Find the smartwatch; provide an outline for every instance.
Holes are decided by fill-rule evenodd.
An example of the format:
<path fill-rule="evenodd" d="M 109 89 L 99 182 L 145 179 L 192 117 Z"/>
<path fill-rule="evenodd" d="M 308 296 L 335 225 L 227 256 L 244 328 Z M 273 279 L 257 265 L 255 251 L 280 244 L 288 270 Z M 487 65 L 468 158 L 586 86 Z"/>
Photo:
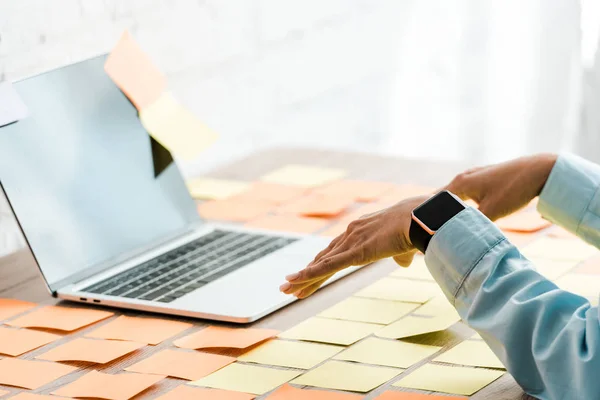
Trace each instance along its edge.
<path fill-rule="evenodd" d="M 411 216 L 412 218 L 409 233 L 409 237 L 413 245 L 424 254 L 432 237 L 448 220 L 449 220 L 467 207 L 460 198 L 448 191 L 445 190 L 438 193 L 414 209 Z"/>

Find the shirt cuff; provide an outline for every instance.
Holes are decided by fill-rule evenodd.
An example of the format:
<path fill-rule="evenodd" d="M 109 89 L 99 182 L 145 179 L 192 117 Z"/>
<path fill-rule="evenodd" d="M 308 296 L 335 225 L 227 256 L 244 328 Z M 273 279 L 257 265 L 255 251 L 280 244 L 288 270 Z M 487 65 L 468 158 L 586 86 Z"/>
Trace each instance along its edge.
<path fill-rule="evenodd" d="M 473 269 L 485 255 L 499 243 L 505 240 L 505 236 L 487 217 L 477 210 L 471 207 L 467 207 L 448 221 L 435 233 L 430 242 L 425 255 L 425 261 L 432 275 L 444 292 L 446 296 L 453 304 L 456 297 L 463 284 Z"/>
<path fill-rule="evenodd" d="M 581 223 L 586 213 L 591 208 L 598 208 L 598 201 L 593 202 L 600 185 L 600 167 L 584 159 L 571 154 L 561 154 L 555 163 L 539 198 L 537 209 L 542 216 L 552 222 L 563 227 L 569 231 L 577 234 Z"/>

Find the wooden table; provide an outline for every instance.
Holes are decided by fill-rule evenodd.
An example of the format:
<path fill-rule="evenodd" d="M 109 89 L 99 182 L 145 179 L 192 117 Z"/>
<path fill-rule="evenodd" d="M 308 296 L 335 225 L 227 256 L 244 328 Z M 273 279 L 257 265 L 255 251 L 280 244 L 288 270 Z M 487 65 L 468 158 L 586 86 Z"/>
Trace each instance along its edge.
<path fill-rule="evenodd" d="M 255 154 L 216 171 L 209 175 L 220 178 L 252 180 L 273 169 L 289 163 L 298 163 L 343 168 L 349 171 L 350 177 L 363 179 L 437 186 L 441 186 L 467 166 L 453 163 L 433 163 L 420 160 L 408 160 L 371 155 L 301 149 L 274 149 Z M 359 289 L 390 273 L 396 266 L 393 262 L 386 260 L 364 268 L 316 293 L 308 299 L 296 302 L 257 322 L 253 326 L 285 330 L 325 309 L 350 295 Z M 53 304 L 59 301 L 49 295 L 28 250 L 23 250 L 0 259 L 0 296 Z M 511 376 L 507 374 L 478 393 L 471 398 L 502 400 L 531 398 L 523 393 Z M 74 363 L 88 370 L 93 369 L 110 372 L 117 372 L 152 353 L 170 345 L 170 341 L 155 347 L 148 346 L 134 357 L 126 357 L 101 367 Z M 450 347 L 467 337 L 472 332 L 462 324 L 457 324 L 444 335 L 434 335 L 420 339 L 419 343 L 431 344 Z M 137 397 L 152 398 L 180 384 L 180 380 L 168 378 L 152 389 Z M 39 393 L 49 393 L 57 387 L 73 380 L 85 372 L 83 370 L 54 383 L 51 387 L 45 387 Z M 365 399 L 371 399 L 387 389 L 388 384 L 370 393 Z M 219 323 L 181 318 L 201 326 Z M 23 359 L 30 359 L 43 352 L 39 350 L 25 355 Z M 124 314 L 131 315 L 140 314 L 133 311 L 119 311 Z M 85 332 L 85 328 L 73 335 L 78 336 Z M 416 369 L 421 362 L 408 370 Z M 17 393 L 18 389 L 8 389 Z"/>

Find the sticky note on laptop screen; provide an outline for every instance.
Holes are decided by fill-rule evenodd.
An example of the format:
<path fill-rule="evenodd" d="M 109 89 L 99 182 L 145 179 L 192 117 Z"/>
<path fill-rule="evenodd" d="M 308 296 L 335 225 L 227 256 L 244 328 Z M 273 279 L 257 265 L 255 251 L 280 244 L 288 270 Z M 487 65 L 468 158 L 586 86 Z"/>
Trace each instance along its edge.
<path fill-rule="evenodd" d="M 158 99 L 140 111 L 140 118 L 143 126 L 153 138 L 175 155 L 184 159 L 191 160 L 195 158 L 204 150 L 215 142 L 218 137 L 216 133 L 209 128 L 202 122 L 190 111 L 182 105 L 169 93 L 163 93 Z"/>
<path fill-rule="evenodd" d="M 25 118 L 28 116 L 28 110 L 14 87 L 10 82 L 5 81 L 0 83 L 0 127 L 16 122 Z"/>
<path fill-rule="evenodd" d="M 139 46 L 128 32 L 124 32 L 119 41 L 108 57 L 105 66 L 105 71 L 113 81 L 129 99 L 135 105 L 138 110 L 142 110 L 157 100 L 166 89 L 166 79 L 163 75 Z"/>
<path fill-rule="evenodd" d="M 266 182 L 293 185 L 304 187 L 313 187 L 318 186 L 343 178 L 347 173 L 344 169 L 332 168 L 310 166 L 306 165 L 291 164 L 270 172 L 260 178 Z"/>

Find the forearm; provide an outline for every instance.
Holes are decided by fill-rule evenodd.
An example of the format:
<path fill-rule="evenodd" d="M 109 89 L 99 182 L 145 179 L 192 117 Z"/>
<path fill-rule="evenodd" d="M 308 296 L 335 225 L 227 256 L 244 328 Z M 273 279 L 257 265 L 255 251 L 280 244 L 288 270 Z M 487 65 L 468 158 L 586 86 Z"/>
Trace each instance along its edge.
<path fill-rule="evenodd" d="M 432 274 L 466 323 L 479 332 L 521 386 L 529 393 L 543 399 L 584 398 L 596 398 L 600 392 L 600 381 L 594 377 L 600 368 L 600 332 L 597 309 L 591 308 L 586 299 L 561 290 L 534 270 L 530 262 L 520 256 L 518 250 L 507 241 L 499 230 L 479 212 L 473 209 L 467 209 L 448 222 L 434 235 L 426 255 L 426 262 Z"/>

